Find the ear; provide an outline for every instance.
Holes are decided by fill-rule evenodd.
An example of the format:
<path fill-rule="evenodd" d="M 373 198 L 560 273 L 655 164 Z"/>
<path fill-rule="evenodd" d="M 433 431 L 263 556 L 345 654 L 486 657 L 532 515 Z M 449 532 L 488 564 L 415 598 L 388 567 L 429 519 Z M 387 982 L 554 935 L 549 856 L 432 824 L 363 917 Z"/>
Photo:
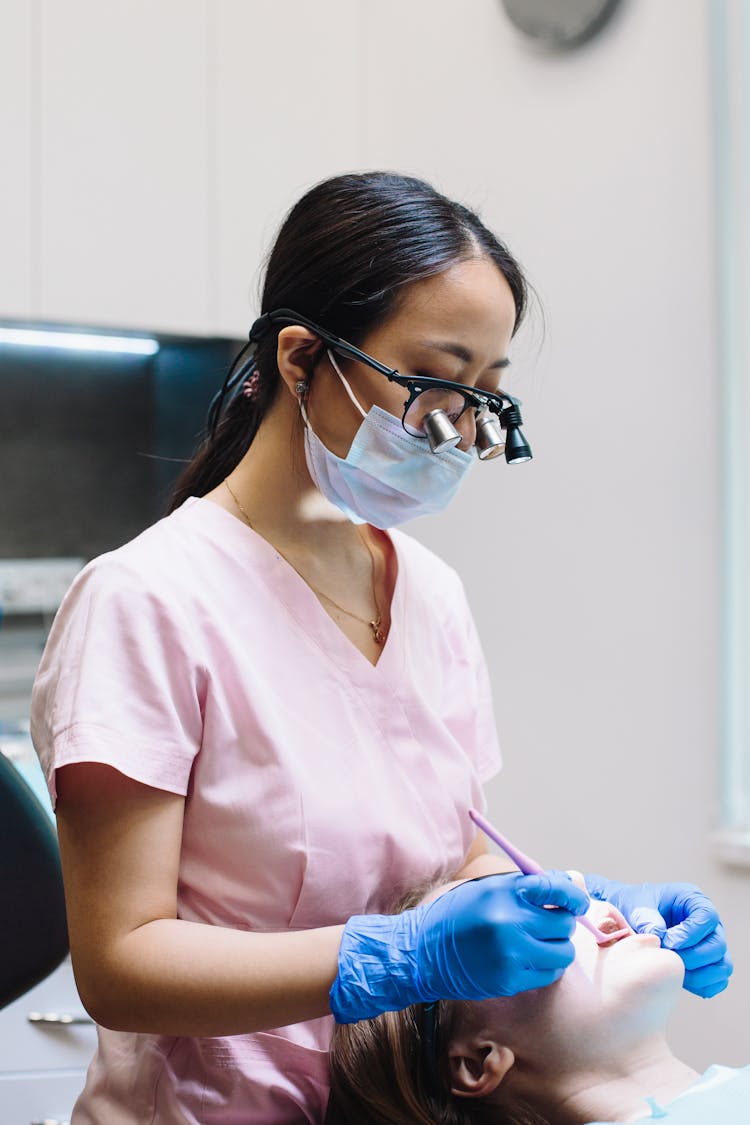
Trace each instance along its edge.
<path fill-rule="evenodd" d="M 281 329 L 278 336 L 277 357 L 277 366 L 282 379 L 292 394 L 297 398 L 296 385 L 299 381 L 308 381 L 324 347 L 319 337 L 303 326 L 291 325 Z"/>
<path fill-rule="evenodd" d="M 484 1097 L 494 1092 L 500 1085 L 515 1063 L 515 1056 L 510 1048 L 485 1037 L 460 1036 L 452 1041 L 449 1047 L 449 1062 L 451 1073 L 451 1093 L 459 1097 Z"/>

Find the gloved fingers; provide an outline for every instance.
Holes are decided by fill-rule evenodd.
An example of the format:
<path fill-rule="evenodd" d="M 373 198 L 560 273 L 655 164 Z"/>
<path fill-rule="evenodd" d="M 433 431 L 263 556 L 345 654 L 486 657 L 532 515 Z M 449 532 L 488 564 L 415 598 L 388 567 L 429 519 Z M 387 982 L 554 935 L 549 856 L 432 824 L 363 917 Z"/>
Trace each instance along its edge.
<path fill-rule="evenodd" d="M 589 897 L 564 875 L 555 873 L 538 876 L 493 876 L 467 882 L 414 912 L 413 947 L 416 951 L 419 994 L 458 999 L 478 999 L 495 996 L 507 996 L 553 983 L 574 959 L 575 951 L 571 938 L 576 919 L 568 907 L 585 911 Z"/>
<path fill-rule="evenodd" d="M 721 982 L 709 987 L 699 988 L 701 989 L 689 988 L 688 990 L 703 999 L 710 999 L 724 991 L 728 985 L 728 979 L 723 979 Z"/>
<path fill-rule="evenodd" d="M 527 910 L 521 922 L 521 926 L 529 941 L 546 945 L 563 941 L 569 941 L 575 931 L 576 924 L 575 916 L 565 910 L 531 906 Z"/>
<path fill-rule="evenodd" d="M 658 906 L 669 927 L 679 924 L 687 918 L 698 906 L 703 905 L 713 908 L 710 901 L 695 884 L 682 882 L 674 883 L 654 884 L 655 889 L 658 893 Z"/>
<path fill-rule="evenodd" d="M 551 906 L 557 907 L 574 915 L 584 914 L 589 908 L 589 898 L 586 892 L 576 885 L 565 872 L 548 872 L 543 874 L 523 876 L 515 883 L 515 890 L 518 897 L 529 904 L 540 907 Z"/>
<path fill-rule="evenodd" d="M 470 975 L 466 974 L 461 985 L 462 996 L 457 998 L 478 999 L 514 995 L 520 992 L 545 987 L 559 979 L 575 958 L 575 948 L 571 940 L 539 941 L 532 940 L 524 932 L 522 947 L 516 948 L 510 965 L 501 957 L 497 958 L 489 951 L 483 964 L 485 972 L 477 973 L 477 965 L 473 966 Z"/>
<path fill-rule="evenodd" d="M 575 958 L 575 947 L 569 937 L 560 939 L 546 939 L 535 941 L 526 952 L 530 969 L 543 971 L 547 973 L 562 973 L 571 965 Z"/>
<path fill-rule="evenodd" d="M 667 932 L 667 926 L 663 917 L 655 907 L 647 906 L 636 906 L 627 911 L 621 910 L 628 922 L 637 933 L 651 933 L 656 934 L 662 942 Z"/>
<path fill-rule="evenodd" d="M 607 897 L 607 886 L 613 882 L 598 874 L 592 873 L 588 873 L 584 876 L 587 891 L 591 897 L 600 900 L 605 900 Z"/>
<path fill-rule="evenodd" d="M 717 963 L 724 959 L 727 953 L 727 943 L 723 927 L 720 923 L 716 930 L 696 945 L 686 946 L 675 946 L 670 940 L 673 931 L 668 931 L 666 939 L 663 943 L 665 947 L 675 950 L 681 957 L 686 966 L 690 970 Z"/>
<path fill-rule="evenodd" d="M 675 923 L 668 930 L 664 943 L 667 948 L 679 950 L 699 945 L 703 940 L 716 931 L 721 925 L 718 913 L 709 899 L 703 893 L 698 892 L 691 895 L 680 904 L 681 913 L 675 919 Z"/>
<path fill-rule="evenodd" d="M 727 986 L 733 971 L 733 965 L 730 958 L 726 957 L 719 962 L 686 972 L 683 985 L 686 990 L 703 998 L 710 998 L 722 992 Z"/>

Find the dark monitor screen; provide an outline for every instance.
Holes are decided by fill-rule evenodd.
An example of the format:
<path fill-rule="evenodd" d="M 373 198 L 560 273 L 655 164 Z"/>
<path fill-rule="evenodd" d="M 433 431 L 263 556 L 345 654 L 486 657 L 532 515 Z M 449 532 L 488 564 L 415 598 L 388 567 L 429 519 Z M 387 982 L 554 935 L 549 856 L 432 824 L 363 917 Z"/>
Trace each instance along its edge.
<path fill-rule="evenodd" d="M 0 331 L 0 559 L 71 556 L 89 558 L 120 545 L 166 512 L 172 485 L 200 441 L 208 405 L 242 342 L 225 338 L 181 337 L 144 333 L 158 345 L 150 355 L 3 344 Z M 114 334 L 109 330 L 76 328 L 76 332 Z"/>

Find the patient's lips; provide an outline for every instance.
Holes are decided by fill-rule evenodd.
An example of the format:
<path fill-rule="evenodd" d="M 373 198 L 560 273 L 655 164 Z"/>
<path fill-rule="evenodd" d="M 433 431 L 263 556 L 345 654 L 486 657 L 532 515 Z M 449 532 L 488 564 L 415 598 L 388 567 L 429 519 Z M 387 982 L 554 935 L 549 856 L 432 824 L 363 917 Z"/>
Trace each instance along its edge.
<path fill-rule="evenodd" d="M 599 943 L 600 948 L 607 948 L 626 937 L 633 936 L 635 932 L 628 924 L 626 920 L 619 910 L 608 902 L 605 906 L 605 912 L 595 923 L 600 932 L 608 937 L 608 941 Z"/>

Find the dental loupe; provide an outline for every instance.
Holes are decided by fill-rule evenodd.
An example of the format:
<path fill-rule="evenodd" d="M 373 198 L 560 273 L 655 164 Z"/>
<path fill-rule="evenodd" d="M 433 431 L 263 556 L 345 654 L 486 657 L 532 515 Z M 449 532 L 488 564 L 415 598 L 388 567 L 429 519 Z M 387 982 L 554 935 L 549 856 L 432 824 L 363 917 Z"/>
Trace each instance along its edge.
<path fill-rule="evenodd" d="M 520 429 L 521 415 L 517 405 L 513 404 L 503 410 L 499 417 L 488 410 L 477 418 L 475 447 L 480 460 L 488 460 L 504 453 L 508 464 L 524 463 L 532 458 L 531 450 Z M 438 454 L 459 444 L 461 436 L 443 409 L 434 409 L 424 416 L 423 425 L 432 452 Z"/>

